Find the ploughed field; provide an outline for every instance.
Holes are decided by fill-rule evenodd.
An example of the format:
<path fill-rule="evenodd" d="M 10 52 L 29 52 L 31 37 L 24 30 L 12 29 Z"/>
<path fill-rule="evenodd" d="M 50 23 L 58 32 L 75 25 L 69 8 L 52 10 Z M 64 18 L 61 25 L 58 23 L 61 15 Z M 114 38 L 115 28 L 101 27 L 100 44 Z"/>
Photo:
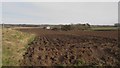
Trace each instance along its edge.
<path fill-rule="evenodd" d="M 37 35 L 35 39 L 30 43 L 28 44 L 29 46 L 26 52 L 23 56 L 23 60 L 21 60 L 21 65 L 24 66 L 53 66 L 58 65 L 62 66 L 66 65 L 68 66 L 75 65 L 73 66 L 90 65 L 101 65 L 99 66 L 106 65 L 119 65 L 120 63 L 120 49 L 118 45 L 118 38 L 117 40 L 118 35 L 117 31 L 56 31 L 40 29 L 36 28 L 37 29 L 33 28 L 35 29 L 19 29 L 20 31 L 29 33 L 33 33 Z"/>

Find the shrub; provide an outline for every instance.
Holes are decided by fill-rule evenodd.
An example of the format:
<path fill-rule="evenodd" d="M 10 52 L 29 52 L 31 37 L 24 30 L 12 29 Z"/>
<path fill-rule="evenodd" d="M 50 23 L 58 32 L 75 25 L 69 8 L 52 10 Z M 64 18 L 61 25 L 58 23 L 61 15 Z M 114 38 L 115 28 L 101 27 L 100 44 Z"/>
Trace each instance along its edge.
<path fill-rule="evenodd" d="M 51 29 L 53 30 L 58 30 L 60 29 L 55 27 L 53 28 Z"/>
<path fill-rule="evenodd" d="M 61 30 L 65 30 L 66 31 L 71 30 L 71 25 L 62 25 L 61 28 Z"/>

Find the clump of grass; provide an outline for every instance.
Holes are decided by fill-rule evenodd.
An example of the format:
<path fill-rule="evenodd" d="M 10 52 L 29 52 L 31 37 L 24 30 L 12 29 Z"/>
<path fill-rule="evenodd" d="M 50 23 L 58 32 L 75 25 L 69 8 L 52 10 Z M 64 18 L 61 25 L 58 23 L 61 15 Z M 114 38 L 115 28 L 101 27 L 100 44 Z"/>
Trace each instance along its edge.
<path fill-rule="evenodd" d="M 28 40 L 28 43 L 31 43 L 33 40 L 34 42 L 35 36 L 34 36 L 32 37 Z"/>
<path fill-rule="evenodd" d="M 31 37 L 28 41 L 28 42 L 25 47 L 24 50 L 25 50 L 29 47 L 28 43 L 29 44 L 34 41 L 35 37 L 34 35 L 33 37 Z"/>
<path fill-rule="evenodd" d="M 81 59 L 76 60 L 76 63 L 73 65 L 76 66 L 81 66 L 86 63 L 85 62 L 85 61 Z"/>

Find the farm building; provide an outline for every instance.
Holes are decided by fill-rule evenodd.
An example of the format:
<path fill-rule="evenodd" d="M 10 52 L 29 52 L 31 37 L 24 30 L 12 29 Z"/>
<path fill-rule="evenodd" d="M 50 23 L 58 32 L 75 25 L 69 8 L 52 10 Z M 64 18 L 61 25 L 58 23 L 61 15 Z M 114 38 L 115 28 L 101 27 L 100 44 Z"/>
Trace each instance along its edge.
<path fill-rule="evenodd" d="M 47 26 L 46 29 L 51 29 L 51 27 L 49 26 Z"/>

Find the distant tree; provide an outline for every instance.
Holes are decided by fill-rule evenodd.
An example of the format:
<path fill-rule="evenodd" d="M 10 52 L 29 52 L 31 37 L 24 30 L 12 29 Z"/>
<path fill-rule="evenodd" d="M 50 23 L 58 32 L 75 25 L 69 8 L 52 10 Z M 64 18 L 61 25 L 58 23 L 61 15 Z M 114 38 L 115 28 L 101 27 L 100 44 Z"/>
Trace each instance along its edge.
<path fill-rule="evenodd" d="M 60 29 L 55 27 L 53 28 L 51 29 L 53 30 L 58 30 Z"/>
<path fill-rule="evenodd" d="M 90 27 L 90 24 L 88 23 L 85 24 L 89 27 Z"/>
<path fill-rule="evenodd" d="M 61 27 L 61 31 L 62 30 L 68 31 L 66 30 L 71 30 L 71 25 L 62 25 Z"/>
<path fill-rule="evenodd" d="M 115 23 L 114 26 L 116 27 L 120 27 L 120 23 Z"/>
<path fill-rule="evenodd" d="M 82 24 L 82 26 L 85 26 L 87 24 Z"/>

